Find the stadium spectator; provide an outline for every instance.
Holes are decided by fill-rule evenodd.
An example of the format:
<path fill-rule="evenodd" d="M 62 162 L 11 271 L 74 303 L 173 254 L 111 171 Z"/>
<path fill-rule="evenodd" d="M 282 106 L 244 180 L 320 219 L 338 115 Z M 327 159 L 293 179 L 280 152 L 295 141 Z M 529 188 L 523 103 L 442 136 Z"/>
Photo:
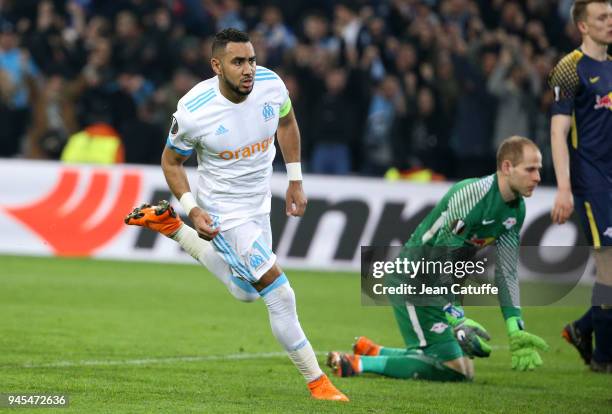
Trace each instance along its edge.
<path fill-rule="evenodd" d="M 265 49 L 268 55 L 268 65 L 276 67 L 282 64 L 285 53 L 289 50 L 294 48 L 297 40 L 288 26 L 284 23 L 282 13 L 278 7 L 270 5 L 262 11 L 262 21 L 255 26 L 255 31 L 262 35 L 265 41 Z"/>
<path fill-rule="evenodd" d="M 116 129 L 120 129 L 122 123 L 136 115 L 136 106 L 133 99 L 126 90 L 118 88 L 118 72 L 112 64 L 112 48 L 110 40 L 101 39 L 88 56 L 88 62 L 75 82 L 78 118 L 80 126 L 85 127 L 94 123 L 103 122 L 112 126 Z"/>
<path fill-rule="evenodd" d="M 494 52 L 484 48 L 475 50 L 468 55 L 464 44 L 460 39 L 457 48 L 460 52 L 454 56 L 455 77 L 459 80 L 460 90 L 453 130 L 451 140 L 451 147 L 454 153 L 456 163 L 455 167 L 458 174 L 472 176 L 481 176 L 491 169 L 490 165 L 494 163 L 492 145 L 493 124 L 496 105 L 495 97 L 490 94 L 486 87 L 486 82 L 496 63 L 496 56 Z"/>
<path fill-rule="evenodd" d="M 59 71 L 48 75 L 44 90 L 40 90 L 34 101 L 32 121 L 32 127 L 27 155 L 33 158 L 58 158 L 61 150 L 68 137 L 78 130 L 78 125 L 74 102 L 74 88 L 65 80 Z"/>
<path fill-rule="evenodd" d="M 0 21 L 0 78 L 2 101 L 2 114 L 3 122 L 0 134 L 0 156 L 14 156 L 20 151 L 21 141 L 26 132 L 27 125 L 30 117 L 30 91 L 36 87 L 35 78 L 38 74 L 38 70 L 28 52 L 19 48 L 18 37 L 13 24 L 7 21 Z"/>
<path fill-rule="evenodd" d="M 508 134 L 517 133 L 523 136 L 533 136 L 533 120 L 532 115 L 536 110 L 536 98 L 541 92 L 541 81 L 532 65 L 526 62 L 520 49 L 520 42 L 517 37 L 503 43 L 510 46 L 504 46 L 500 53 L 495 67 L 488 80 L 488 92 L 497 97 L 498 103 L 492 144 L 495 149 Z"/>
<path fill-rule="evenodd" d="M 313 114 L 311 120 L 314 133 L 311 137 L 314 141 L 311 159 L 311 172 L 319 174 L 348 174 L 351 170 L 351 156 L 350 147 L 357 132 L 353 127 L 356 114 L 353 105 L 346 95 L 345 90 L 348 76 L 345 70 L 341 68 L 335 68 L 327 72 L 325 79 L 325 90 L 312 109 Z"/>
<path fill-rule="evenodd" d="M 147 65 L 145 53 L 148 49 L 145 48 L 145 40 L 143 32 L 135 14 L 127 9 L 119 13 L 115 18 L 115 33 L 113 45 L 113 65 L 120 71 L 125 70 L 128 66 L 137 68 L 140 71 L 144 70 Z"/>
<path fill-rule="evenodd" d="M 70 136 L 61 154 L 61 160 L 67 163 L 77 163 L 108 164 L 121 163 L 125 161 L 124 148 L 121 139 L 117 131 L 111 126 L 105 123 L 95 123 L 80 131 Z"/>
<path fill-rule="evenodd" d="M 396 76 L 388 75 L 383 80 L 376 90 L 371 99 L 367 116 L 363 145 L 364 155 L 362 162 L 362 172 L 371 175 L 377 175 L 382 176 L 394 160 L 394 150 L 393 127 L 397 117 L 401 114 L 405 113 L 405 103 L 404 98 L 400 91 L 400 83 Z"/>
<path fill-rule="evenodd" d="M 450 120 L 444 117 L 444 113 L 438 109 L 439 105 L 436 101 L 433 90 L 425 86 L 420 88 L 417 94 L 416 111 L 408 112 L 398 120 L 398 128 L 397 135 L 402 138 L 398 140 L 396 153 L 398 158 L 396 165 L 402 169 L 414 167 L 428 168 L 448 176 L 452 171 L 452 158 L 448 144 L 450 130 L 448 126 Z"/>

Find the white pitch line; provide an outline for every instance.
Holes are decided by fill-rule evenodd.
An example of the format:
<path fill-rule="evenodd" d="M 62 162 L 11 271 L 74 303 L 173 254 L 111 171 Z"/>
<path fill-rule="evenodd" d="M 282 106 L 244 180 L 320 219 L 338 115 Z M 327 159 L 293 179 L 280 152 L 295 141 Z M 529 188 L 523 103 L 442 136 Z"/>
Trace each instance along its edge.
<path fill-rule="evenodd" d="M 283 357 L 287 356 L 285 352 L 270 352 L 266 353 L 242 353 L 222 355 L 186 356 L 178 357 L 171 357 L 149 358 L 122 360 L 91 360 L 69 361 L 58 361 L 49 363 L 35 364 L 25 364 L 20 367 L 33 369 L 40 368 L 55 368 L 74 367 L 97 366 L 115 366 L 134 365 L 165 364 L 179 362 L 199 362 L 208 361 L 241 360 L 249 360 L 270 358 Z M 510 349 L 508 346 L 491 345 L 492 350 Z M 317 356 L 326 355 L 326 352 L 316 352 Z"/>
<path fill-rule="evenodd" d="M 70 367 L 93 366 L 110 366 L 133 365 L 162 364 L 180 362 L 220 361 L 227 360 L 237 360 L 260 359 L 286 356 L 285 352 L 271 352 L 267 353 L 244 353 L 221 355 L 170 357 L 150 358 L 123 360 L 92 360 L 70 361 L 58 361 L 49 363 L 35 364 L 24 364 L 21 368 L 57 368 Z"/>

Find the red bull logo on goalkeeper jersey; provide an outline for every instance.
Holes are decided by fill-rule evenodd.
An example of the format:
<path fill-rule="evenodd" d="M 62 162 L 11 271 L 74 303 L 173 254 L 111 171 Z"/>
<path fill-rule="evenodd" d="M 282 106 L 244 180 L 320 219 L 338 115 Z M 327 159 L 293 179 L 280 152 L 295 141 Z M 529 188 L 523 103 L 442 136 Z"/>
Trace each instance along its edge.
<path fill-rule="evenodd" d="M 494 243 L 496 239 L 495 237 L 485 237 L 481 238 L 476 234 L 474 234 L 470 239 L 466 240 L 467 242 L 468 243 L 474 246 L 479 247 L 484 247 L 490 245 Z"/>

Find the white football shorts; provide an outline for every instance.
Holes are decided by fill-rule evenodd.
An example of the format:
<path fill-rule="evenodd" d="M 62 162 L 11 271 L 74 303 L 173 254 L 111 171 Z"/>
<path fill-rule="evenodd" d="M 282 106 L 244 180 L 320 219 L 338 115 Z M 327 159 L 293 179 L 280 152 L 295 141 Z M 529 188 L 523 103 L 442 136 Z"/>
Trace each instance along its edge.
<path fill-rule="evenodd" d="M 229 266 L 233 275 L 250 283 L 256 283 L 273 265 L 276 261 L 276 256 L 272 251 L 272 238 L 269 214 L 252 217 L 249 221 L 225 231 L 222 230 L 211 242 L 215 250 Z M 218 217 L 211 216 L 216 225 Z"/>

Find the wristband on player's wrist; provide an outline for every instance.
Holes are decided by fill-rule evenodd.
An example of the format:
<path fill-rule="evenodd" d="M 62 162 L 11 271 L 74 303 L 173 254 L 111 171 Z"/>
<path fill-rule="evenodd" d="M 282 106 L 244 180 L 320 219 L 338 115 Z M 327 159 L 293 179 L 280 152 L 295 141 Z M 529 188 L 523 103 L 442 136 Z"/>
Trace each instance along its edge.
<path fill-rule="evenodd" d="M 291 162 L 293 163 L 288 163 L 286 164 L 287 176 L 289 181 L 302 181 L 301 163 L 299 162 Z"/>
<path fill-rule="evenodd" d="M 446 318 L 450 325 L 454 327 L 465 320 L 465 313 L 461 305 L 453 305 L 452 303 L 448 303 L 447 305 L 442 308 L 445 313 Z"/>
<path fill-rule="evenodd" d="M 186 214 L 189 215 L 190 211 L 194 208 L 198 206 L 193 195 L 191 192 L 186 192 L 181 196 L 180 200 L 179 200 L 182 207 Z"/>

